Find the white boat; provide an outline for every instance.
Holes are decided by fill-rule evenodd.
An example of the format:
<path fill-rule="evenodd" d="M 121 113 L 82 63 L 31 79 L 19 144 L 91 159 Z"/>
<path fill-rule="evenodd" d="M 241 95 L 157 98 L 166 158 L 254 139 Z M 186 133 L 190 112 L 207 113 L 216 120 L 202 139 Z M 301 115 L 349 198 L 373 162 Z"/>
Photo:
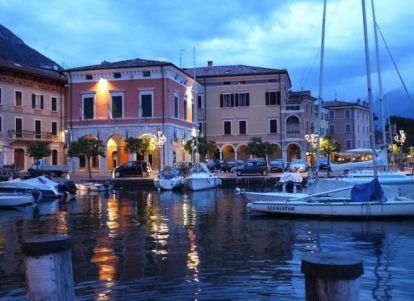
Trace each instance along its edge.
<path fill-rule="evenodd" d="M 0 192 L 31 192 L 36 190 L 41 192 L 42 198 L 58 198 L 62 196 L 62 194 L 59 190 L 59 183 L 51 180 L 43 176 L 38 177 L 25 180 L 17 179 L 1 182 L 0 183 Z"/>
<path fill-rule="evenodd" d="M 410 176 L 404 173 L 397 171 L 377 171 L 377 176 L 381 184 L 414 184 L 414 178 L 411 174 Z M 336 178 L 332 178 L 332 180 L 339 181 L 337 180 L 344 181 L 350 183 L 357 183 L 368 182 L 374 179 L 374 170 L 360 170 L 358 171 L 352 171 L 348 172 L 348 174 L 343 177 Z"/>
<path fill-rule="evenodd" d="M 215 174 L 211 173 L 205 163 L 198 162 L 190 169 L 190 173 L 185 179 L 185 186 L 189 189 L 193 191 L 208 189 L 216 187 L 221 185 L 221 179 Z"/>
<path fill-rule="evenodd" d="M 112 189 L 112 185 L 108 182 L 103 183 L 91 182 L 82 182 L 80 183 L 75 183 L 76 189 L 78 191 L 82 193 L 87 192 L 101 192 L 108 191 Z"/>
<path fill-rule="evenodd" d="M 258 213 L 276 214 L 286 216 L 291 216 L 312 217 L 316 216 L 325 217 L 346 217 L 369 218 L 403 217 L 410 216 L 414 216 L 414 199 L 402 196 L 395 196 L 387 198 L 383 197 L 381 188 L 378 180 L 373 180 L 372 182 L 363 184 L 355 184 L 352 189 L 350 196 L 346 197 L 342 196 L 324 196 L 325 192 L 300 196 L 292 194 L 295 197 L 282 200 L 275 199 L 271 200 L 258 200 L 249 202 L 247 205 L 248 210 Z"/>
<path fill-rule="evenodd" d="M 154 185 L 156 189 L 170 190 L 177 189 L 182 187 L 184 183 L 184 177 L 181 176 L 179 170 L 173 166 L 167 165 L 160 173 L 157 178 L 154 178 Z"/>
<path fill-rule="evenodd" d="M 374 163 L 373 160 L 368 160 L 366 161 L 356 162 L 337 164 L 330 163 L 331 172 L 332 171 L 347 171 L 352 170 L 350 171 L 361 169 L 372 168 Z M 385 148 L 378 154 L 378 155 L 375 160 L 378 169 L 379 168 L 383 168 L 385 169 L 388 165 L 387 156 L 387 152 Z"/>
<path fill-rule="evenodd" d="M 35 200 L 32 194 L 26 193 L 21 193 L 15 192 L 17 193 L 0 193 L 0 207 L 10 207 L 21 206 L 31 204 L 33 204 Z"/>

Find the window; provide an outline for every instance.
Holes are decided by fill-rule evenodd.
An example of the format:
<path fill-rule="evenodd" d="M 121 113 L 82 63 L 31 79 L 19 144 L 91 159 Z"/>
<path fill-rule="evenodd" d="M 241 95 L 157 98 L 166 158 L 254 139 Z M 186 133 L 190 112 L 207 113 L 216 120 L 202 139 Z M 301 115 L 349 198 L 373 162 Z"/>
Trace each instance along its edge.
<path fill-rule="evenodd" d="M 51 110 L 55 112 L 57 111 L 57 99 L 56 97 L 52 97 L 51 100 Z"/>
<path fill-rule="evenodd" d="M 122 118 L 123 116 L 123 94 L 117 93 L 115 93 L 111 95 L 111 109 L 110 107 L 111 118 Z"/>
<path fill-rule="evenodd" d="M 202 137 L 204 137 L 204 133 L 205 129 L 204 128 L 203 123 L 199 122 L 201 123 L 198 123 L 199 136 Z"/>
<path fill-rule="evenodd" d="M 23 125 L 23 119 L 21 118 L 16 118 L 15 121 L 15 126 L 16 138 L 20 138 L 22 137 Z"/>
<path fill-rule="evenodd" d="M 351 124 L 345 124 L 345 132 L 347 133 L 351 133 Z"/>
<path fill-rule="evenodd" d="M 194 100 L 191 104 L 191 121 L 193 121 L 194 123 L 195 119 L 195 103 Z"/>
<path fill-rule="evenodd" d="M 271 119 L 269 122 L 269 132 L 272 133 L 277 133 L 277 120 L 275 119 Z"/>
<path fill-rule="evenodd" d="M 233 107 L 234 105 L 234 94 L 221 94 L 220 97 L 220 107 Z"/>
<path fill-rule="evenodd" d="M 203 108 L 203 99 L 202 95 L 198 95 L 197 98 L 198 108 L 201 109 Z"/>
<path fill-rule="evenodd" d="M 92 80 L 93 78 L 91 74 L 88 74 L 85 76 L 86 80 Z"/>
<path fill-rule="evenodd" d="M 2 123 L 2 116 L 0 116 L 0 134 L 2 131 L 2 126 L 3 128 Z"/>
<path fill-rule="evenodd" d="M 82 115 L 84 120 L 91 119 L 95 118 L 94 117 L 94 95 L 83 95 L 83 105 L 82 110 L 83 108 L 83 113 Z"/>
<path fill-rule="evenodd" d="M 175 118 L 179 118 L 179 99 L 178 95 L 174 95 L 174 116 Z"/>
<path fill-rule="evenodd" d="M 186 120 L 187 120 L 187 100 L 185 97 L 183 100 L 183 119 Z"/>
<path fill-rule="evenodd" d="M 150 77 L 151 76 L 151 72 L 147 70 L 145 71 L 143 71 L 143 77 Z"/>
<path fill-rule="evenodd" d="M 58 163 L 58 151 L 56 150 L 52 150 L 52 165 L 57 165 Z"/>
<path fill-rule="evenodd" d="M 37 109 L 43 109 L 44 107 L 44 99 L 43 95 L 33 94 L 32 95 L 32 108 Z"/>
<path fill-rule="evenodd" d="M 231 135 L 231 121 L 224 121 L 224 134 L 227 135 Z"/>
<path fill-rule="evenodd" d="M 335 125 L 329 125 L 329 134 L 335 134 Z"/>
<path fill-rule="evenodd" d="M 352 141 L 348 139 L 346 141 L 345 139 L 346 148 L 348 149 L 352 148 Z"/>
<path fill-rule="evenodd" d="M 141 111 L 141 117 L 152 117 L 153 115 L 153 95 L 152 93 L 144 92 L 145 93 L 140 93 L 140 99 L 141 107 L 140 105 Z"/>
<path fill-rule="evenodd" d="M 239 94 L 235 94 L 235 100 L 236 106 L 241 107 L 249 106 L 249 93 L 237 93 Z"/>
<path fill-rule="evenodd" d="M 0 88 L 0 104 L 2 104 L 2 88 Z"/>
<path fill-rule="evenodd" d="M 360 131 L 360 127 L 361 126 L 357 125 L 357 132 L 359 135 Z"/>
<path fill-rule="evenodd" d="M 349 110 L 345 110 L 345 117 L 346 119 L 350 119 L 351 117 L 351 111 Z"/>
<path fill-rule="evenodd" d="M 287 135 L 289 138 L 297 136 L 300 132 L 300 126 L 299 119 L 295 116 L 289 116 L 286 122 L 286 131 Z"/>
<path fill-rule="evenodd" d="M 15 91 L 15 106 L 20 107 L 22 106 L 22 91 Z"/>
<path fill-rule="evenodd" d="M 119 72 L 115 72 L 114 71 L 113 76 L 115 79 L 121 78 L 121 73 Z"/>
<path fill-rule="evenodd" d="M 38 139 L 42 138 L 41 137 L 41 121 L 39 120 L 35 120 L 35 137 Z"/>
<path fill-rule="evenodd" d="M 329 118 L 330 120 L 334 120 L 335 118 L 335 112 L 334 111 L 330 111 L 329 114 Z"/>
<path fill-rule="evenodd" d="M 52 134 L 53 136 L 57 136 L 58 129 L 57 126 L 57 122 L 52 122 Z"/>
<path fill-rule="evenodd" d="M 279 92 L 273 91 L 275 92 L 266 92 L 266 105 L 280 105 L 281 101 L 280 90 Z"/>
<path fill-rule="evenodd" d="M 245 120 L 239 120 L 239 134 L 242 135 L 246 134 L 247 132 L 247 121 Z"/>

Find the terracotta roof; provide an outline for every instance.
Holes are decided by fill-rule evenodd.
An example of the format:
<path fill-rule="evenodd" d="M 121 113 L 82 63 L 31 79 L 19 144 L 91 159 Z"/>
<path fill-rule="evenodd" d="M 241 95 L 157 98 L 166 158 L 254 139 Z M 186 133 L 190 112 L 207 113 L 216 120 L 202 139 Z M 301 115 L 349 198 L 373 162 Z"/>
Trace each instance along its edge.
<path fill-rule="evenodd" d="M 19 72 L 30 75 L 49 79 L 59 81 L 63 83 L 67 81 L 65 77 L 61 75 L 61 73 L 56 70 L 53 70 L 37 68 L 8 60 L 2 59 L 0 57 L 0 68 L 3 69 L 9 70 L 15 72 Z"/>
<path fill-rule="evenodd" d="M 196 77 L 200 77 L 204 78 L 211 77 L 227 76 L 250 75 L 277 74 L 285 73 L 287 74 L 287 69 L 277 69 L 257 67 L 252 66 L 240 65 L 227 65 L 225 66 L 213 66 L 201 67 L 195 68 L 196 71 Z M 194 68 L 185 68 L 184 70 L 189 74 L 193 75 Z"/>
<path fill-rule="evenodd" d="M 124 68 L 145 67 L 149 67 L 162 66 L 173 65 L 173 64 L 169 62 L 150 60 L 135 58 L 137 59 L 123 60 L 124 61 L 110 62 L 104 61 L 100 64 L 73 68 L 65 70 L 69 72 L 76 71 L 101 70 L 104 69 L 117 69 Z"/>

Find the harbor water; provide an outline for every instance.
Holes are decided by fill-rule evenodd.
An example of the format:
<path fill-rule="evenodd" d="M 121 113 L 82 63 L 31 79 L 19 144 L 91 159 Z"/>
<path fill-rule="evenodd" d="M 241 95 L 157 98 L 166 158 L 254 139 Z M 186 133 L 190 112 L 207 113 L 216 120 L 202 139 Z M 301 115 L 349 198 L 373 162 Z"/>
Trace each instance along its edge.
<path fill-rule="evenodd" d="M 120 190 L 112 194 L 99 193 L 79 195 L 76 200 L 65 202 L 44 202 L 34 211 L 30 206 L 15 210 L 0 210 L 0 300 L 26 300 L 25 269 L 21 247 L 22 241 L 35 235 L 66 234 L 72 238 L 72 262 L 76 296 L 78 300 L 305 300 L 304 276 L 301 272 L 301 259 L 304 254 L 315 252 L 350 252 L 363 259 L 364 273 L 360 278 L 360 300 L 414 300 L 414 282 L 411 274 L 414 269 L 414 220 L 378 221 L 351 221 L 300 219 L 286 219 L 253 215 L 246 210 L 247 201 L 243 195 L 238 195 L 231 189 L 213 189 L 199 192 L 159 192 L 152 190 Z"/>

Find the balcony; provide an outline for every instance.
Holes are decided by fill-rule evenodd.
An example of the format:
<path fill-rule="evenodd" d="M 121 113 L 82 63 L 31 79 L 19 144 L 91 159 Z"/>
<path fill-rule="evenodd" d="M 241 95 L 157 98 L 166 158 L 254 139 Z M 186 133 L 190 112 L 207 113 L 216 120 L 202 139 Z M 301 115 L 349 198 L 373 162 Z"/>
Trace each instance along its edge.
<path fill-rule="evenodd" d="M 19 131 L 13 130 L 9 130 L 8 133 L 8 138 L 12 141 L 10 142 L 17 141 L 34 141 L 49 142 L 53 142 L 54 138 L 58 137 L 50 132 L 38 132 L 25 130 Z"/>

